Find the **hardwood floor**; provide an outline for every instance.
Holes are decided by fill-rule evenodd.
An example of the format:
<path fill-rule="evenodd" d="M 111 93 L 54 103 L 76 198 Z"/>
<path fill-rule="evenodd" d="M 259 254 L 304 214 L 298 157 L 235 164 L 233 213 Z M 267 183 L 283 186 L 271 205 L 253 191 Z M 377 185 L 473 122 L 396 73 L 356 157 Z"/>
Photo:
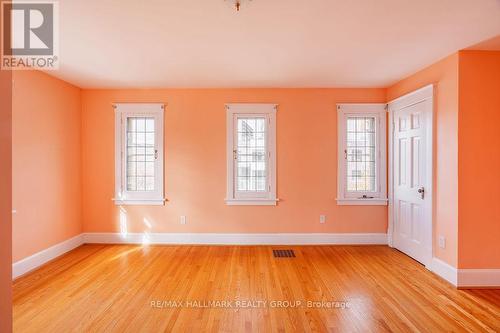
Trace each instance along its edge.
<path fill-rule="evenodd" d="M 380 332 L 395 331 L 448 332 L 452 331 L 489 332 L 500 332 L 500 290 L 458 290 L 428 271 L 419 264 L 396 250 L 383 246 L 164 246 L 84 245 L 14 282 L 14 332 L 200 332 L 213 331 L 282 332 L 289 331 Z M 292 248 L 295 252 L 296 258 L 273 258 L 272 249 Z M 267 303 L 253 303 L 253 308 L 243 301 L 267 301 Z M 277 301 L 290 301 L 291 308 Z M 319 302 L 311 308 L 307 301 Z M 226 304 L 208 301 L 232 301 Z"/>

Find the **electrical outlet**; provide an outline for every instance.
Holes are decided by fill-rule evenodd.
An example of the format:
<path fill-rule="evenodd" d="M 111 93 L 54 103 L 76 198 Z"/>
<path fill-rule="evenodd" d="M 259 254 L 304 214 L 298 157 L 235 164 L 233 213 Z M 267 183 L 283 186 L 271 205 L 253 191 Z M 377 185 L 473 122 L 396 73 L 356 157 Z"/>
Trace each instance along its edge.
<path fill-rule="evenodd" d="M 444 236 L 440 235 L 438 240 L 439 244 L 439 247 L 443 249 L 446 247 L 446 238 Z"/>
<path fill-rule="evenodd" d="M 320 215 L 319 221 L 322 225 L 323 224 L 326 222 L 326 215 Z"/>
<path fill-rule="evenodd" d="M 186 216 L 181 216 L 180 219 L 180 223 L 182 224 L 186 224 Z"/>

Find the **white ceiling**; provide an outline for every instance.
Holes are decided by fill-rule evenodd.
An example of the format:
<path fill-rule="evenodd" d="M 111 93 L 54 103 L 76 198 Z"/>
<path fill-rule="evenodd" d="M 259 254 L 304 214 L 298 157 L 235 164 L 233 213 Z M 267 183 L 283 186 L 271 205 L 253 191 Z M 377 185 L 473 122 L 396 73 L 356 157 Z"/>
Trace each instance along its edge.
<path fill-rule="evenodd" d="M 500 0 L 255 0 L 243 3 L 240 12 L 236 12 L 228 0 L 60 0 L 60 70 L 51 74 L 84 88 L 155 87 L 379 87 L 386 86 L 458 50 L 500 34 Z"/>

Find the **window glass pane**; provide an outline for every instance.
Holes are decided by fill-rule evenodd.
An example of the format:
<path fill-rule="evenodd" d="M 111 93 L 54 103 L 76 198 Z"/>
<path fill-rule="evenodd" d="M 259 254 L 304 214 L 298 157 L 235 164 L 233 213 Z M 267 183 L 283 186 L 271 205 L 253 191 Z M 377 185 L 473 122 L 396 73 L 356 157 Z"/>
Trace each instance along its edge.
<path fill-rule="evenodd" d="M 137 186 L 136 190 L 139 191 L 145 191 L 145 177 L 139 176 L 137 176 L 136 179 Z"/>
<path fill-rule="evenodd" d="M 347 191 L 352 192 L 376 192 L 376 164 L 375 153 L 376 149 L 375 126 L 376 121 L 375 117 L 347 117 L 347 158 L 346 162 L 347 172 Z"/>
<path fill-rule="evenodd" d="M 129 117 L 127 120 L 127 164 L 126 168 L 127 174 L 127 191 L 155 191 L 155 154 L 154 152 L 155 146 L 154 118 L 150 117 Z"/>
<path fill-rule="evenodd" d="M 146 132 L 149 133 L 154 133 L 155 129 L 154 126 L 154 119 L 152 118 L 146 118 Z"/>
<path fill-rule="evenodd" d="M 267 136 L 266 117 L 237 117 L 236 154 L 237 154 L 236 171 L 236 191 L 266 191 L 267 175 L 267 160 L 266 156 L 267 150 L 266 144 Z"/>
<path fill-rule="evenodd" d="M 150 191 L 154 190 L 154 177 L 146 177 L 146 191 Z"/>
<path fill-rule="evenodd" d="M 127 189 L 130 191 L 135 191 L 136 189 L 136 177 L 128 177 L 127 180 Z"/>

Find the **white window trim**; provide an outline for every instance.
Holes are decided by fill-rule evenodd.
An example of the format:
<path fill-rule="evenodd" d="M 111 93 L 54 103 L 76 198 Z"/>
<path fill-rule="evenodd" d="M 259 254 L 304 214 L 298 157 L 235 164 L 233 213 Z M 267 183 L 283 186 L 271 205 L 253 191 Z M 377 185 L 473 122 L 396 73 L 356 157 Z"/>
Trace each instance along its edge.
<path fill-rule="evenodd" d="M 337 205 L 388 205 L 387 192 L 387 166 L 386 157 L 387 159 L 386 146 L 387 127 L 386 120 L 386 104 L 337 104 L 338 115 L 337 119 L 338 123 L 338 150 L 337 154 L 338 158 L 337 183 Z M 345 152 L 347 148 L 347 134 L 346 125 L 347 117 L 352 115 L 357 116 L 363 115 L 376 117 L 376 144 L 377 148 L 376 157 L 376 167 L 377 191 L 369 194 L 374 198 L 361 198 L 347 193 L 346 185 L 346 163 Z"/>
<path fill-rule="evenodd" d="M 164 157 L 164 104 L 158 103 L 120 103 L 113 105 L 115 112 L 115 198 L 113 199 L 116 205 L 164 205 L 165 201 L 164 194 L 164 170 L 163 165 Z M 126 138 L 126 123 L 125 119 L 131 116 L 149 116 L 155 118 L 155 143 L 158 156 L 156 161 L 155 170 L 155 191 L 139 192 L 126 191 L 126 156 L 125 152 Z"/>
<path fill-rule="evenodd" d="M 276 118 L 277 104 L 258 104 L 238 103 L 236 104 L 226 104 L 226 108 L 227 158 L 227 189 L 225 201 L 227 205 L 276 205 L 278 200 L 276 196 Z M 267 175 L 268 191 L 257 193 L 250 193 L 246 195 L 237 195 L 235 188 L 234 151 L 235 120 L 237 115 L 265 115 L 268 120 L 267 146 L 268 156 L 268 171 Z"/>

